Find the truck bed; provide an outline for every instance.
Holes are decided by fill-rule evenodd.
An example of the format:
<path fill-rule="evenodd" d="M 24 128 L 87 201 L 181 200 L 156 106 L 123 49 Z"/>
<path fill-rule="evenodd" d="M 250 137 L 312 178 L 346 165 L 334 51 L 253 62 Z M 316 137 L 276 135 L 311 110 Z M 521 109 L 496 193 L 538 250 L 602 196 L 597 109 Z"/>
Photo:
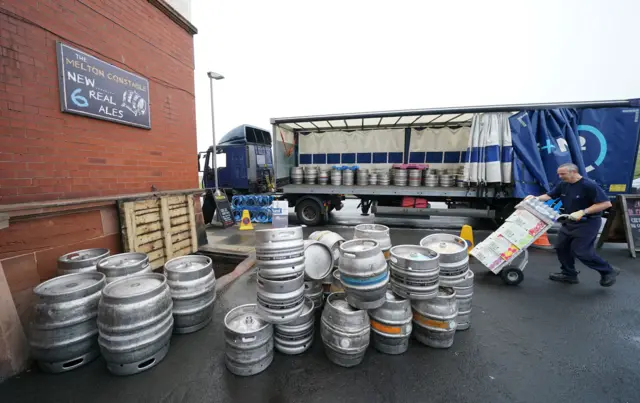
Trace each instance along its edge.
<path fill-rule="evenodd" d="M 450 197 L 477 197 L 477 188 L 443 187 L 428 187 L 422 186 L 418 187 L 386 185 L 351 186 L 325 185 L 312 185 L 304 184 L 298 185 L 290 184 L 283 187 L 282 192 L 285 196 L 288 194 L 346 194 L 360 196 L 374 195 L 381 196 L 423 196 L 427 197 L 431 196 Z M 492 197 L 496 191 L 492 188 L 486 188 L 481 197 Z"/>

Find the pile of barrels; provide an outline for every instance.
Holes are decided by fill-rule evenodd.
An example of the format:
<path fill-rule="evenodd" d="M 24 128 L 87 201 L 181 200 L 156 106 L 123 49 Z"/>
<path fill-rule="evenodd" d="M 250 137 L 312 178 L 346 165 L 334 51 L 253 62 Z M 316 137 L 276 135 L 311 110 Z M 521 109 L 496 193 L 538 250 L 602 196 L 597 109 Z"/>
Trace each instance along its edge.
<path fill-rule="evenodd" d="M 347 240 L 332 231 L 315 231 L 304 241 L 301 227 L 257 231 L 256 255 L 258 270 L 257 304 L 245 305 L 232 309 L 225 318 L 226 356 L 227 368 L 235 374 L 247 376 L 264 371 L 274 359 L 274 350 L 287 355 L 304 353 L 314 341 L 315 312 L 321 311 L 320 334 L 327 358 L 338 366 L 351 367 L 361 363 L 370 344 L 381 353 L 402 354 L 408 350 L 411 334 L 419 342 L 432 348 L 448 348 L 452 346 L 456 330 L 469 329 L 473 288 L 473 274 L 469 269 L 466 242 L 457 236 L 438 234 L 425 237 L 419 245 L 404 245 L 392 246 L 388 227 L 376 224 L 363 224 L 355 227 L 353 239 Z M 265 277 L 270 278 L 271 283 L 266 284 Z"/>
<path fill-rule="evenodd" d="M 464 166 L 460 166 L 457 170 L 437 169 L 424 168 L 398 165 L 388 170 L 383 169 L 375 170 L 362 169 L 356 166 L 335 166 L 330 170 L 324 167 L 291 167 L 291 180 L 293 184 L 314 184 L 325 185 L 329 184 L 351 186 L 355 184 L 359 186 L 376 185 L 387 186 L 391 183 L 395 186 L 426 187 L 465 187 L 469 184 L 464 181 Z"/>
<path fill-rule="evenodd" d="M 102 355 L 110 372 L 117 375 L 131 375 L 147 370 L 162 361 L 168 351 L 172 333 L 191 333 L 203 328 L 211 321 L 216 292 L 212 261 L 209 257 L 192 255 L 174 258 L 165 263 L 163 274 L 152 272 L 147 254 L 141 253 L 125 253 L 113 255 L 106 249 L 86 249 L 63 255 L 58 260 L 58 276 L 42 283 L 33 289 L 36 299 L 28 334 L 33 357 L 43 371 L 54 373 L 65 372 L 85 365 Z"/>

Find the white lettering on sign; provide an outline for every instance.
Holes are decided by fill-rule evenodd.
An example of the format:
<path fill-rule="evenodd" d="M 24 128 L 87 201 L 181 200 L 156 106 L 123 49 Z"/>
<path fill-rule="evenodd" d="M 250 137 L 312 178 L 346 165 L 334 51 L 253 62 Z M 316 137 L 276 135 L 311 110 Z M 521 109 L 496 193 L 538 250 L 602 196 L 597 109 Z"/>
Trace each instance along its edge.
<path fill-rule="evenodd" d="M 101 105 L 99 109 L 99 112 L 103 113 L 110 116 L 122 118 L 124 115 L 122 110 L 117 109 L 108 107 L 108 106 Z"/>
<path fill-rule="evenodd" d="M 89 90 L 89 97 L 103 102 L 107 102 L 112 105 L 117 105 L 113 101 L 111 96 L 98 91 L 91 90 L 90 92 Z"/>
<path fill-rule="evenodd" d="M 95 79 L 91 79 L 86 77 L 86 76 L 69 71 L 67 71 L 67 77 L 68 79 L 77 83 L 87 85 L 85 86 L 95 87 Z"/>

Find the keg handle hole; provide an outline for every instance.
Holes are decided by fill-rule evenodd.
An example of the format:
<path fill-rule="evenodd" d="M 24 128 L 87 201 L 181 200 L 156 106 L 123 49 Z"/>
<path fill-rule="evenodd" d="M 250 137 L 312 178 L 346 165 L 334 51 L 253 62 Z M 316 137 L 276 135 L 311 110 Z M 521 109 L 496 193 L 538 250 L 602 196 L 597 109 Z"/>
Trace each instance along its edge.
<path fill-rule="evenodd" d="M 251 336 L 253 337 L 246 337 L 246 338 L 244 337 L 242 338 L 242 342 L 245 343 L 252 342 L 256 340 L 256 336 Z"/>
<path fill-rule="evenodd" d="M 155 358 L 152 358 L 150 359 L 139 364 L 138 364 L 137 368 L 139 369 L 143 369 L 151 365 L 155 362 Z"/>
<path fill-rule="evenodd" d="M 348 253 L 344 252 L 343 255 L 345 257 L 351 258 L 355 259 L 356 257 L 356 255 L 351 253 Z"/>
<path fill-rule="evenodd" d="M 83 363 L 84 359 L 85 358 L 80 358 L 70 361 L 66 362 L 61 366 L 65 369 L 69 369 L 78 366 Z"/>

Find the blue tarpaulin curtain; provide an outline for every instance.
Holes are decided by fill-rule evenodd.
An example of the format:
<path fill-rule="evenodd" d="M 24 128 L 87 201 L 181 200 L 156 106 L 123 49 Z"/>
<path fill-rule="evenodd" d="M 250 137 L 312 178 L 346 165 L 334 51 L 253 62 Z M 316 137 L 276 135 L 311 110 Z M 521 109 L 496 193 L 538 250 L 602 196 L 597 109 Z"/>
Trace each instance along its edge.
<path fill-rule="evenodd" d="M 514 167 L 515 197 L 524 197 L 530 194 L 538 195 L 549 191 L 559 180 L 556 173 L 557 167 L 565 163 L 573 163 L 577 165 L 581 174 L 586 176 L 586 171 L 580 147 L 580 140 L 578 134 L 578 112 L 572 109 L 553 109 L 547 110 L 524 111 L 513 116 L 509 119 L 511 129 L 514 154 Z"/>

